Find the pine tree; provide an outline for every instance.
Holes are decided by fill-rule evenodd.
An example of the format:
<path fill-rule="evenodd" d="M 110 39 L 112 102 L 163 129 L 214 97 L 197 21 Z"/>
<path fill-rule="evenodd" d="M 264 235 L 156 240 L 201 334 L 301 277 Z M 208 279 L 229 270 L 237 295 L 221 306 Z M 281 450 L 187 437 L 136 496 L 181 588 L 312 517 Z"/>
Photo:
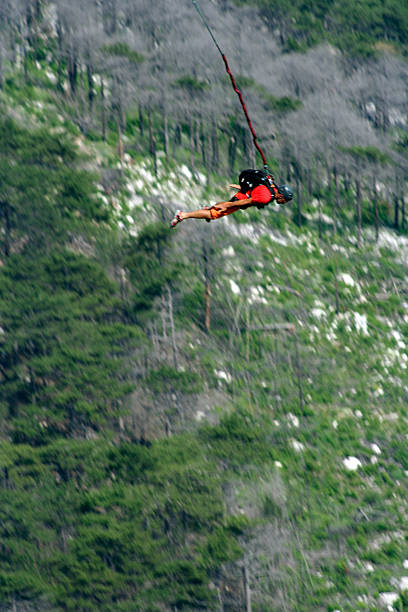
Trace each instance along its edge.
<path fill-rule="evenodd" d="M 124 370 L 123 357 L 127 356 L 138 333 L 130 326 L 123 324 L 123 307 L 116 294 L 116 288 L 96 262 L 68 252 L 63 252 L 32 261 L 22 256 L 11 256 L 0 274 L 0 316 L 2 323 L 0 369 L 2 380 L 0 400 L 8 432 L 15 441 L 36 444 L 44 443 L 57 436 L 84 436 L 90 431 L 98 431 L 103 424 L 118 416 L 123 398 L 131 389 Z"/>

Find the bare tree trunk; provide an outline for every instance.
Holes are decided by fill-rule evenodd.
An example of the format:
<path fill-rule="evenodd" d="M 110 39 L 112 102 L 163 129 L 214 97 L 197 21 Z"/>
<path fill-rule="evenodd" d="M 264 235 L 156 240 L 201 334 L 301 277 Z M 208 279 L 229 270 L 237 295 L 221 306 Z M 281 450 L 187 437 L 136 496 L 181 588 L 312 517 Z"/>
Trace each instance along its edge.
<path fill-rule="evenodd" d="M 339 205 L 339 192 L 338 175 L 337 166 L 334 166 L 333 171 L 333 175 L 335 190 L 334 200 L 333 221 L 333 231 L 334 237 L 336 240 L 337 234 L 338 213 Z"/>
<path fill-rule="evenodd" d="M 28 61 L 28 54 L 26 44 L 28 43 L 24 42 L 23 56 L 24 76 L 25 82 L 28 83 L 29 81 Z"/>
<path fill-rule="evenodd" d="M 155 177 L 158 174 L 157 159 L 156 143 L 153 130 L 153 126 L 152 113 L 151 106 L 149 105 L 148 113 L 149 131 L 149 149 L 151 154 L 153 158 L 154 169 Z"/>
<path fill-rule="evenodd" d="M 356 187 L 356 205 L 357 227 L 357 247 L 359 248 L 361 247 L 362 219 L 362 196 L 361 189 L 360 180 L 361 179 L 357 178 L 355 183 Z"/>
<path fill-rule="evenodd" d="M 279 399 L 277 383 L 278 377 L 278 365 L 279 361 L 278 340 L 278 336 L 279 335 L 275 334 L 274 339 L 273 359 L 274 365 L 274 372 L 275 374 L 273 378 L 275 407 L 276 412 L 278 412 L 279 406 Z"/>
<path fill-rule="evenodd" d="M 397 229 L 399 228 L 399 214 L 400 210 L 399 205 L 399 182 L 397 172 L 395 175 L 395 180 L 394 201 L 394 228 Z"/>
<path fill-rule="evenodd" d="M 102 13 L 103 25 L 105 33 L 109 35 L 115 34 L 117 27 L 117 0 L 104 0 L 102 4 Z"/>
<path fill-rule="evenodd" d="M 68 80 L 70 88 L 70 94 L 74 97 L 76 93 L 77 87 L 78 66 L 77 61 L 75 50 L 71 42 L 68 54 L 67 67 Z"/>
<path fill-rule="evenodd" d="M 250 354 L 250 325 L 249 306 L 249 302 L 247 298 L 246 307 L 246 361 L 249 362 Z"/>
<path fill-rule="evenodd" d="M 250 163 L 250 167 L 252 168 L 256 168 L 256 150 L 251 138 L 251 140 L 249 146 Z"/>
<path fill-rule="evenodd" d="M 249 573 L 246 561 L 245 564 L 242 569 L 243 573 L 243 578 L 245 597 L 246 612 L 252 612 L 251 597 L 251 593 L 249 581 Z"/>
<path fill-rule="evenodd" d="M 217 128 L 215 120 L 213 118 L 212 125 L 212 131 L 211 135 L 212 145 L 212 168 L 215 169 L 219 166 L 219 151 L 217 135 Z"/>
<path fill-rule="evenodd" d="M 338 275 L 338 266 L 337 255 L 337 251 L 333 251 L 334 259 L 334 272 L 335 294 L 335 308 L 336 314 L 339 314 L 340 310 L 339 303 L 339 296 Z"/>
<path fill-rule="evenodd" d="M 173 151 L 175 151 L 177 147 L 181 145 L 182 141 L 182 129 L 179 124 L 176 124 L 173 141 Z"/>
<path fill-rule="evenodd" d="M 0 201 L 0 207 L 4 221 L 4 235 L 3 252 L 5 257 L 9 257 L 10 253 L 11 235 L 10 205 L 7 201 Z"/>
<path fill-rule="evenodd" d="M 168 118 L 166 106 L 165 105 L 163 111 L 164 119 L 164 123 L 163 127 L 164 129 L 164 149 L 165 153 L 166 161 L 169 162 L 169 137 L 168 122 Z"/>
<path fill-rule="evenodd" d="M 224 612 L 224 606 L 222 597 L 221 590 L 219 586 L 216 587 L 217 592 L 219 607 L 219 612 Z"/>
<path fill-rule="evenodd" d="M 167 321 L 166 317 L 167 309 L 165 301 L 165 299 L 164 290 L 161 295 L 161 309 L 162 329 L 162 336 L 164 341 L 167 341 L 168 336 L 167 335 Z"/>
<path fill-rule="evenodd" d="M 322 209 L 321 200 L 319 196 L 318 201 L 318 231 L 319 239 L 321 240 L 323 236 L 323 232 L 322 215 Z"/>
<path fill-rule="evenodd" d="M 302 223 L 302 188 L 301 173 L 299 168 L 296 173 L 296 199 L 297 203 L 296 220 L 298 227 L 301 227 Z"/>
<path fill-rule="evenodd" d="M 235 167 L 235 162 L 237 146 L 237 142 L 235 136 L 231 135 L 229 142 L 228 152 L 229 160 L 229 165 L 230 173 L 234 175 Z"/>
<path fill-rule="evenodd" d="M 142 138 L 144 134 L 144 127 L 143 112 L 143 108 L 140 102 L 139 104 L 139 110 L 138 119 L 139 133 Z"/>
<path fill-rule="evenodd" d="M 124 154 L 124 151 L 122 135 L 122 131 L 120 121 L 118 117 L 117 127 L 118 129 L 118 151 L 120 162 L 123 171 Z"/>
<path fill-rule="evenodd" d="M 343 179 L 344 183 L 344 188 L 346 193 L 349 193 L 350 191 L 350 177 L 348 173 L 349 172 L 345 172 Z"/>
<path fill-rule="evenodd" d="M 210 152 L 208 149 L 210 140 L 206 136 L 206 131 L 204 123 L 202 121 L 201 126 L 201 137 L 200 135 L 201 149 L 202 161 L 204 166 L 206 170 L 206 177 L 207 187 L 210 183 L 211 170 L 210 165 Z"/>
<path fill-rule="evenodd" d="M 301 412 L 303 412 L 304 400 L 302 381 L 301 367 L 299 351 L 298 344 L 297 336 L 298 335 L 294 334 L 295 344 L 296 369 L 296 374 L 298 390 L 299 404 L 299 408 Z"/>
<path fill-rule="evenodd" d="M 311 198 L 313 194 L 313 174 L 312 170 L 310 166 L 308 166 L 306 172 L 306 180 L 308 197 Z"/>
<path fill-rule="evenodd" d="M 107 120 L 106 105 L 105 98 L 104 83 L 102 75 L 100 78 L 101 92 L 101 102 L 102 106 L 101 110 L 102 118 L 101 116 L 102 124 L 102 135 L 103 141 L 106 141 L 107 135 Z"/>
<path fill-rule="evenodd" d="M 89 113 L 91 116 L 93 109 L 93 103 L 95 95 L 95 93 L 93 81 L 93 72 L 92 67 L 90 62 L 88 61 L 86 69 L 87 69 L 88 94 L 88 105 Z"/>
<path fill-rule="evenodd" d="M 205 283 L 205 327 L 208 334 L 210 332 L 211 324 L 211 289 L 210 276 L 209 255 L 206 243 L 203 240 L 203 259 L 204 263 Z"/>
<path fill-rule="evenodd" d="M 194 154 L 195 150 L 194 133 L 194 124 L 192 116 L 190 114 L 189 121 L 189 130 L 190 152 L 190 166 L 193 173 L 194 175 L 195 173 L 195 165 Z"/>
<path fill-rule="evenodd" d="M 376 185 L 376 173 L 374 173 L 372 183 L 373 196 L 374 204 L 375 228 L 375 241 L 378 242 L 379 238 L 379 216 L 378 201 L 378 197 Z"/>
<path fill-rule="evenodd" d="M 63 30 L 61 22 L 58 19 L 56 26 L 57 35 L 58 43 L 58 55 L 57 78 L 57 89 L 62 92 L 63 90 L 63 46 L 64 48 L 63 41 Z"/>
<path fill-rule="evenodd" d="M 3 89 L 3 51 L 0 42 L 0 89 Z"/>
<path fill-rule="evenodd" d="M 173 301 L 172 294 L 170 286 L 168 286 L 169 311 L 169 317 L 172 340 L 173 358 L 174 368 L 178 371 L 178 357 L 176 339 L 175 335 L 175 331 L 173 311 Z"/>
<path fill-rule="evenodd" d="M 208 156 L 206 148 L 207 141 L 205 133 L 204 123 L 202 122 L 201 121 L 200 130 L 200 144 L 202 163 L 206 168 L 207 160 Z"/>
<path fill-rule="evenodd" d="M 399 226 L 399 199 L 397 194 L 394 194 L 394 224 L 393 224 L 395 229 L 398 230 Z"/>

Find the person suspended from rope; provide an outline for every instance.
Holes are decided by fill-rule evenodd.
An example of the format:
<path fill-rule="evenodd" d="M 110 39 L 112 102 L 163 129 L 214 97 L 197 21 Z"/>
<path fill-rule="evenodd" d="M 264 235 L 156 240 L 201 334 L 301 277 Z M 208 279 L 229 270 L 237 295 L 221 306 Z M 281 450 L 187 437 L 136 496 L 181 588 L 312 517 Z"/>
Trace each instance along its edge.
<path fill-rule="evenodd" d="M 228 201 L 219 202 L 212 206 L 206 206 L 200 209 L 188 212 L 177 210 L 170 224 L 172 228 L 185 219 L 204 219 L 209 222 L 240 210 L 255 206 L 260 209 L 263 208 L 271 202 L 275 201 L 280 204 L 284 204 L 293 199 L 293 190 L 287 185 L 277 186 L 270 174 L 265 171 L 249 169 L 241 172 L 239 176 L 239 185 L 231 184 L 230 187 L 238 190 L 232 198 Z"/>
<path fill-rule="evenodd" d="M 192 0 L 194 6 L 223 60 L 226 71 L 230 78 L 233 89 L 238 97 L 249 128 L 252 135 L 253 143 L 260 155 L 264 164 L 264 171 L 251 169 L 242 171 L 239 177 L 239 185 L 229 185 L 239 191 L 228 201 L 218 203 L 212 206 L 206 206 L 200 209 L 188 212 L 177 210 L 174 217 L 170 223 L 170 227 L 174 227 L 179 223 L 187 218 L 204 219 L 210 221 L 252 206 L 262 208 L 274 200 L 280 204 L 284 204 L 293 198 L 293 191 L 288 185 L 277 186 L 269 172 L 265 155 L 260 146 L 245 103 L 231 70 L 227 59 L 216 39 L 213 32 L 199 6 L 197 0 Z"/>

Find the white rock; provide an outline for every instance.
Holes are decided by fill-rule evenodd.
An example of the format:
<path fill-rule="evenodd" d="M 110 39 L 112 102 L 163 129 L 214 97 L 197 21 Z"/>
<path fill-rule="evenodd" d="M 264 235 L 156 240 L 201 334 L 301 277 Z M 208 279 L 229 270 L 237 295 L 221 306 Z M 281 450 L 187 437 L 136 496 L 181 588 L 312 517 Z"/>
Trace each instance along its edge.
<path fill-rule="evenodd" d="M 205 417 L 205 413 L 202 411 L 197 411 L 195 415 L 195 419 L 198 421 L 200 421 Z"/>
<path fill-rule="evenodd" d="M 393 592 L 384 592 L 379 594 L 379 599 L 381 604 L 390 607 L 387 609 L 392 609 L 393 604 L 398 600 L 399 596 L 397 593 Z"/>
<path fill-rule="evenodd" d="M 137 194 L 133 195 L 129 201 L 129 206 L 132 208 L 142 205 L 144 201 L 142 197 L 139 195 L 135 195 Z"/>
<path fill-rule="evenodd" d="M 57 82 L 57 78 L 54 73 L 50 70 L 47 69 L 45 72 L 45 73 L 47 77 L 51 82 L 51 83 L 55 84 Z"/>
<path fill-rule="evenodd" d="M 377 397 L 379 397 L 384 395 L 384 391 L 382 387 L 379 385 L 375 388 L 374 392 L 374 396 Z"/>
<path fill-rule="evenodd" d="M 406 570 L 407 568 L 408 570 L 408 559 L 406 559 L 405 561 L 404 559 L 403 566 Z"/>
<path fill-rule="evenodd" d="M 353 278 L 348 274 L 347 273 L 343 273 L 339 275 L 339 279 L 346 285 L 354 287 L 356 283 L 355 282 Z"/>
<path fill-rule="evenodd" d="M 405 348 L 405 344 L 402 339 L 402 336 L 400 332 L 396 330 L 391 330 L 391 334 L 395 340 L 397 344 L 398 347 L 403 349 Z"/>
<path fill-rule="evenodd" d="M 313 308 L 311 312 L 314 318 L 316 318 L 319 320 L 320 320 L 326 316 L 326 311 L 320 308 Z"/>
<path fill-rule="evenodd" d="M 278 468 L 282 468 L 283 466 L 281 462 L 279 461 L 275 461 L 275 466 Z"/>
<path fill-rule="evenodd" d="M 222 250 L 222 255 L 225 257 L 234 257 L 235 255 L 235 251 L 233 247 L 231 246 L 228 247 Z"/>
<path fill-rule="evenodd" d="M 296 452 L 300 452 L 303 451 L 304 447 L 304 445 L 300 442 L 296 440 L 292 440 L 292 445 L 293 447 Z"/>
<path fill-rule="evenodd" d="M 373 452 L 377 455 L 381 454 L 381 450 L 379 446 L 377 444 L 373 443 L 372 445 L 371 443 L 371 448 Z"/>
<path fill-rule="evenodd" d="M 400 591 L 407 591 L 408 589 L 408 576 L 402 576 L 399 582 L 399 587 Z"/>
<path fill-rule="evenodd" d="M 230 284 L 232 292 L 236 295 L 240 294 L 240 288 L 236 282 L 234 280 L 230 279 Z"/>
<path fill-rule="evenodd" d="M 218 379 L 223 380 L 228 383 L 230 383 L 232 382 L 232 378 L 230 374 L 221 370 L 216 370 L 215 373 Z"/>
<path fill-rule="evenodd" d="M 368 327 L 367 316 L 364 314 L 360 314 L 356 312 L 354 312 L 355 326 L 357 331 L 361 332 L 364 335 L 368 335 Z"/>
<path fill-rule="evenodd" d="M 351 471 L 355 471 L 362 465 L 360 460 L 358 458 L 351 456 L 346 457 L 348 458 L 343 459 L 343 463 L 347 469 Z"/>
<path fill-rule="evenodd" d="M 288 420 L 293 426 L 298 427 L 299 427 L 299 418 L 295 415 L 291 413 L 289 413 L 288 416 Z"/>
<path fill-rule="evenodd" d="M 193 177 L 192 173 L 186 165 L 183 165 L 180 169 L 180 171 L 190 182 Z"/>

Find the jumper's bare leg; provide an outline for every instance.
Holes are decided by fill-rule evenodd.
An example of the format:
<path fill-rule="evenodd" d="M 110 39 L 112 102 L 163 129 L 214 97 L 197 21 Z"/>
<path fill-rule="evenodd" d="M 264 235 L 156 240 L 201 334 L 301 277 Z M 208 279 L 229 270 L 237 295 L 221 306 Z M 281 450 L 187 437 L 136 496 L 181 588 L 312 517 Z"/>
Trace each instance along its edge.
<path fill-rule="evenodd" d="M 201 219 L 210 219 L 212 218 L 211 213 L 209 209 L 200 209 L 193 211 L 189 212 L 185 212 L 181 211 L 179 214 L 180 219 L 182 220 L 190 218 Z"/>

